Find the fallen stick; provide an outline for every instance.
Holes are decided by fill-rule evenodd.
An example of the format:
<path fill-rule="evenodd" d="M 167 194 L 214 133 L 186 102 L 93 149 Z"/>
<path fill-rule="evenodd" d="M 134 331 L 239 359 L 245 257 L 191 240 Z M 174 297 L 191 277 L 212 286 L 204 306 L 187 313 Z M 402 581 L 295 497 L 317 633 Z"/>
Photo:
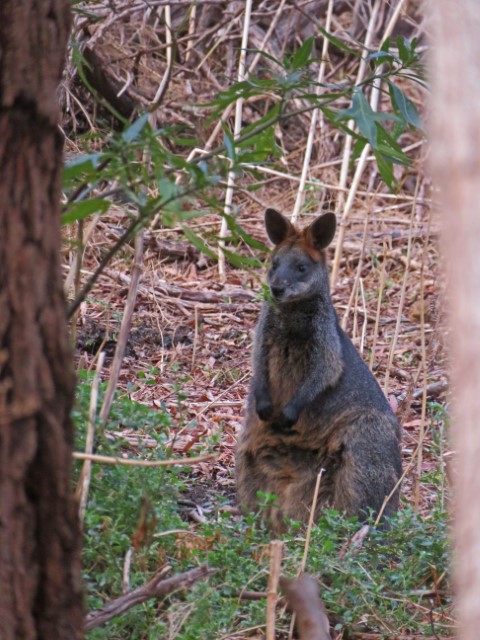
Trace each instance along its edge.
<path fill-rule="evenodd" d="M 436 397 L 441 394 L 449 390 L 449 385 L 447 381 L 440 381 L 428 384 L 425 388 L 426 393 L 429 398 Z M 412 393 L 412 398 L 417 399 L 422 396 L 424 391 L 424 387 L 420 387 L 415 389 Z M 399 402 L 403 402 L 407 398 L 408 392 L 404 392 L 399 395 L 397 399 Z"/>
<path fill-rule="evenodd" d="M 363 546 L 363 544 L 370 530 L 370 525 L 363 525 L 342 547 L 339 553 L 339 559 L 344 560 L 348 552 L 352 552 L 353 553 Z"/>
<path fill-rule="evenodd" d="M 155 467 L 194 464 L 211 460 L 218 458 L 216 454 L 207 454 L 202 456 L 173 459 L 159 460 L 139 460 L 127 458 L 112 457 L 95 454 L 88 454 L 81 452 L 75 452 L 72 454 L 74 459 L 85 460 L 91 460 L 92 462 L 116 465 L 138 466 L 145 467 Z"/>
<path fill-rule="evenodd" d="M 212 575 L 215 571 L 208 568 L 205 564 L 201 566 L 190 570 L 167 579 L 162 579 L 164 572 L 160 571 L 152 580 L 134 590 L 127 593 L 109 602 L 102 608 L 91 612 L 86 616 L 84 630 L 89 631 L 100 626 L 134 606 L 153 598 L 163 597 L 171 592 L 180 588 L 188 588 L 197 581 Z"/>

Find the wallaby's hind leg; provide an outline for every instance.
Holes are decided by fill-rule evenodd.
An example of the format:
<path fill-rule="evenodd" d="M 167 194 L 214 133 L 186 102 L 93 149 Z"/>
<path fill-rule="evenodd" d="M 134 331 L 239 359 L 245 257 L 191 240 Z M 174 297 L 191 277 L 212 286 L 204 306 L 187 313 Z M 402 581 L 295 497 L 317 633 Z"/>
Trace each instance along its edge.
<path fill-rule="evenodd" d="M 242 504 L 254 510 L 258 507 L 258 498 L 256 494 L 259 489 L 276 495 L 279 501 L 262 511 L 262 517 L 277 534 L 285 530 L 286 519 L 298 520 L 307 525 L 310 516 L 316 481 L 316 476 L 303 478 L 301 482 L 295 482 L 276 484 L 269 483 L 267 476 L 263 476 L 263 484 L 257 485 L 262 475 L 253 465 L 248 480 L 237 476 L 237 480 L 239 489 L 238 494 Z M 318 517 L 318 507 L 314 516 Z M 250 481 L 255 478 L 255 485 Z"/>
<path fill-rule="evenodd" d="M 385 416 L 369 412 L 357 418 L 345 433 L 342 445 L 342 463 L 335 476 L 333 504 L 334 508 L 345 511 L 349 515 L 356 515 L 362 519 L 368 517 L 369 513 L 373 512 L 374 517 L 380 512 L 386 499 L 394 489 L 401 474 L 401 462 L 398 444 L 398 426 L 394 418 L 387 420 Z M 382 515 L 389 517 L 395 513 L 398 507 L 399 489 L 397 489 L 386 505 Z"/>
<path fill-rule="evenodd" d="M 290 518 L 307 523 L 309 518 L 317 476 L 315 456 L 307 451 L 301 451 L 289 446 L 283 452 L 281 442 L 274 448 L 257 449 L 254 453 L 244 442 L 240 441 L 237 451 L 236 462 L 236 475 L 237 493 L 240 503 L 249 509 L 254 510 L 258 509 L 259 500 L 257 495 L 258 491 L 275 494 L 279 501 L 263 511 L 263 517 L 275 531 L 280 531 L 284 529 L 284 518 Z M 298 456 L 302 457 L 301 465 L 298 460 Z"/>
<path fill-rule="evenodd" d="M 304 474 L 301 481 L 290 483 L 285 492 L 282 506 L 283 516 L 297 520 L 307 524 L 309 520 L 314 498 L 315 488 L 318 474 L 309 472 Z M 315 520 L 318 516 L 319 506 L 322 499 L 322 492 L 320 492 L 315 507 Z"/>
<path fill-rule="evenodd" d="M 258 505 L 258 499 L 257 495 L 258 491 L 268 492 L 270 483 L 267 475 L 262 472 L 255 455 L 244 446 L 239 445 L 237 450 L 235 466 L 236 468 L 236 483 L 239 502 L 249 510 L 255 510 Z"/>
<path fill-rule="evenodd" d="M 280 502 L 283 503 L 281 494 L 279 495 L 278 487 L 272 481 L 268 474 L 262 471 L 262 465 L 257 456 L 242 447 L 238 447 L 236 459 L 236 474 L 237 496 L 243 507 L 253 511 L 257 511 L 259 506 L 259 499 L 257 493 L 259 492 L 276 494 Z M 281 510 L 274 505 L 265 508 L 262 512 L 262 517 L 274 531 L 279 532 L 283 531 L 283 516 Z"/>

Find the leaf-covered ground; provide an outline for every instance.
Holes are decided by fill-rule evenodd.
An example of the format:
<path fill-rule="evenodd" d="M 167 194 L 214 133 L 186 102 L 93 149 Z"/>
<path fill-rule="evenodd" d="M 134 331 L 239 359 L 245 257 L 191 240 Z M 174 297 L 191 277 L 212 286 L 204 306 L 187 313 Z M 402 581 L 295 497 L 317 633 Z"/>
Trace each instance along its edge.
<path fill-rule="evenodd" d="M 215 459 L 172 470 L 95 465 L 86 516 L 85 568 L 91 609 L 122 592 L 122 574 L 131 587 L 143 583 L 164 565 L 177 572 L 206 561 L 218 574 L 161 602 L 153 600 L 91 634 L 91 638 L 263 638 L 269 536 L 256 519 L 235 513 L 234 451 L 251 373 L 251 341 L 262 294 L 263 269 L 228 264 L 222 276 L 216 261 L 188 243 L 181 218 L 145 228 L 142 273 L 114 404 L 107 426 L 97 426 L 95 452 L 143 460 L 214 453 Z M 453 623 L 449 606 L 447 523 L 449 461 L 442 280 L 438 265 L 438 225 L 434 213 L 430 183 L 424 168 L 426 146 L 421 133 L 408 129 L 399 140 L 411 159 L 409 167 L 394 165 L 398 188 L 393 194 L 380 178 L 373 156 L 368 158 L 351 211 L 344 223 L 345 236 L 332 296 L 341 321 L 371 367 L 403 425 L 403 455 L 406 472 L 398 527 L 387 534 L 373 534 L 363 551 L 340 554 L 358 526 L 328 513 L 313 533 L 307 569 L 318 576 L 337 637 L 379 638 L 450 637 Z M 76 18 L 74 35 L 83 34 L 91 65 L 109 70 L 139 109 L 147 107 L 166 72 L 164 15 L 146 14 L 143 5 L 126 2 L 121 11 L 99 3 L 88 3 Z M 240 10 L 229 18 L 221 2 L 211 6 L 224 11 L 225 21 L 205 16 L 192 37 L 178 35 L 180 53 L 157 119 L 196 132 L 198 146 L 213 148 L 223 137 L 200 107 L 233 82 L 242 23 Z M 77 417 L 79 448 L 84 446 L 88 400 L 99 351 L 107 352 L 101 378 L 107 382 L 130 286 L 135 252 L 131 241 L 116 254 L 80 306 L 73 327 L 80 381 Z M 267 244 L 262 221 L 264 208 L 271 205 L 289 215 L 295 202 L 310 120 L 308 113 L 276 130 L 281 157 L 257 167 L 255 175 L 237 175 L 233 206 L 236 220 L 249 237 Z M 323 208 L 343 213 L 357 164 L 351 164 L 345 188 L 339 187 L 345 137 L 337 128 L 323 121 L 314 145 L 300 224 L 305 224 Z M 121 128 L 85 87 L 72 64 L 66 80 L 64 124 L 68 158 L 103 148 L 102 138 L 109 127 Z M 114 198 L 108 213 L 83 221 L 83 251 L 76 291 L 85 283 L 128 224 L 133 212 Z M 215 205 L 207 215 L 189 220 L 188 226 L 215 254 L 221 219 Z M 345 11 L 335 17 L 333 32 L 340 37 L 351 32 L 361 42 L 370 17 Z M 65 271 L 73 297 L 78 228 L 65 226 Z M 294 530 L 286 542 L 284 572 L 295 574 L 303 551 L 303 532 Z M 335 50 L 328 61 L 327 78 L 356 74 L 355 60 Z M 259 4 L 252 34 L 259 48 L 274 14 L 263 2 Z M 268 259 L 267 255 L 238 236 L 226 246 L 236 257 Z M 421 17 L 413 7 L 397 26 L 421 37 Z M 390 3 L 385 3 L 376 24 L 377 41 L 389 20 Z M 284 613 L 278 617 L 277 637 L 288 637 L 289 617 Z M 269 56 L 290 45 L 285 41 L 267 40 Z M 423 115 L 422 92 L 408 87 L 408 94 Z M 245 105 L 245 125 L 259 117 L 255 105 Z M 116 188 L 107 179 L 96 186 L 99 194 Z M 221 184 L 211 192 L 218 206 L 225 194 Z M 242 592 L 261 592 L 258 599 L 243 600 Z M 132 548 L 130 581 L 126 556 Z"/>

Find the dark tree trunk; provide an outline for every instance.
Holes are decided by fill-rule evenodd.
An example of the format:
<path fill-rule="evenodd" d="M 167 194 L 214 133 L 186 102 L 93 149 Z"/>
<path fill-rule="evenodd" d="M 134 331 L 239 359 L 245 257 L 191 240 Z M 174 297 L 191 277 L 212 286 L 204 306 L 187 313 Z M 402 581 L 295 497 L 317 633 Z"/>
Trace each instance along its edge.
<path fill-rule="evenodd" d="M 70 21 L 68 0 L 0 0 L 0 636 L 2 640 L 20 639 L 74 640 L 82 636 L 83 623 L 80 575 L 80 535 L 70 478 L 73 431 L 70 415 L 74 388 L 74 378 L 67 334 L 65 310 L 60 273 L 60 234 L 59 227 L 60 173 L 62 162 L 62 137 L 58 127 L 57 86 L 61 76 Z"/>

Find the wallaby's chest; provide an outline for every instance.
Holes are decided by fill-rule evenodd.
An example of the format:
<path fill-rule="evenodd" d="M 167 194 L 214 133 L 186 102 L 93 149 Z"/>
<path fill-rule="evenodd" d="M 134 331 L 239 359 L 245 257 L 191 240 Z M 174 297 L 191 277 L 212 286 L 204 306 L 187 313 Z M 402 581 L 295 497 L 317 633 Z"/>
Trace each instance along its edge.
<path fill-rule="evenodd" d="M 290 397 L 295 390 L 311 375 L 313 365 L 312 360 L 312 346 L 308 340 L 290 340 L 287 342 L 273 337 L 269 344 L 268 353 L 268 365 L 270 388 L 272 395 L 272 399 L 285 402 L 285 399 Z"/>

